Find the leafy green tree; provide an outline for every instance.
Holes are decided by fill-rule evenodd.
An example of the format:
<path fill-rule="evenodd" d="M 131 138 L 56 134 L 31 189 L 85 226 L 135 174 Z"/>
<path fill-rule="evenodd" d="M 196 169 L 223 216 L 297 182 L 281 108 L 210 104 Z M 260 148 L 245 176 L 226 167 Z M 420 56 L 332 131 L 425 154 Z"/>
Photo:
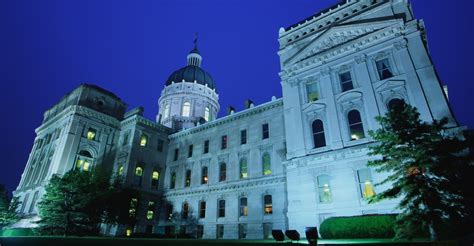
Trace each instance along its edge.
<path fill-rule="evenodd" d="M 390 175 L 378 184 L 391 184 L 390 188 L 372 197 L 368 202 L 375 202 L 386 199 L 401 198 L 398 208 L 402 211 L 397 218 L 395 229 L 397 238 L 411 238 L 417 235 L 420 229 L 428 229 L 431 240 L 439 239 L 440 225 L 449 221 L 463 221 L 470 217 L 464 184 L 467 176 L 472 175 L 472 165 L 467 154 L 468 146 L 458 132 L 451 132 L 446 128 L 447 120 L 435 121 L 429 123 L 421 121 L 417 109 L 405 103 L 394 108 L 384 116 L 376 118 L 381 126 L 379 130 L 368 132 L 379 144 L 370 147 L 370 155 L 381 158 L 368 162 L 368 166 L 375 167 L 378 172 L 386 172 Z"/>
<path fill-rule="evenodd" d="M 17 197 L 13 197 L 12 199 L 9 197 L 4 185 L 0 185 L 0 229 L 13 223 L 17 221 L 18 221 L 19 217 L 17 210 L 20 204 Z"/>
<path fill-rule="evenodd" d="M 95 173 L 91 172 L 79 171 L 72 170 L 64 175 L 63 177 L 53 176 L 46 187 L 46 192 L 38 206 L 40 219 L 38 223 L 37 231 L 41 234 L 52 235 L 95 235 L 99 233 L 99 226 L 103 219 L 105 198 L 110 193 L 110 185 L 108 179 L 99 172 Z"/>

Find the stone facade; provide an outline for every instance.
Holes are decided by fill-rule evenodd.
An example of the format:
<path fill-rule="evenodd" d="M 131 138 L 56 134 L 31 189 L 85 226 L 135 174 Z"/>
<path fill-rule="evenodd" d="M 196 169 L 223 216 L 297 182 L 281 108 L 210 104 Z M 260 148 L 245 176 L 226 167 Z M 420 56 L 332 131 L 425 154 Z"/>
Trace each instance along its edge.
<path fill-rule="evenodd" d="M 416 106 L 425 122 L 447 117 L 451 128 L 458 127 L 428 53 L 423 21 L 414 18 L 410 5 L 406 0 L 353 1 L 342 3 L 290 27 L 279 31 L 282 97 L 257 106 L 249 103 L 247 109 L 216 118 L 220 107 L 214 82 L 208 73 L 200 68 L 202 59 L 196 47 L 188 57 L 188 65 L 172 74 L 161 94 L 156 122 L 143 118 L 143 108 L 137 108 L 125 113 L 126 105 L 117 96 L 95 86 L 82 85 L 45 113 L 44 123 L 36 130 L 37 136 L 20 184 L 14 193 L 24 203 L 19 211 L 33 218 L 36 214 L 35 205 L 43 193 L 46 182 L 54 174 L 61 175 L 74 168 L 93 170 L 96 165 L 102 165 L 112 172 L 123 175 L 125 184 L 140 190 L 143 195 L 137 203 L 137 225 L 104 226 L 105 233 L 122 235 L 128 231 L 168 234 L 180 226 L 180 231 L 202 238 L 268 238 L 272 229 L 296 229 L 303 235 L 306 226 L 318 226 L 327 217 L 396 212 L 396 200 L 368 205 L 365 198 L 386 188 L 373 185 L 387 176 L 366 167 L 368 146 L 375 143 L 367 133 L 380 127 L 374 118 L 387 112 L 390 105 L 403 102 Z M 173 212 L 184 213 L 187 219 L 178 223 L 168 220 Z"/>

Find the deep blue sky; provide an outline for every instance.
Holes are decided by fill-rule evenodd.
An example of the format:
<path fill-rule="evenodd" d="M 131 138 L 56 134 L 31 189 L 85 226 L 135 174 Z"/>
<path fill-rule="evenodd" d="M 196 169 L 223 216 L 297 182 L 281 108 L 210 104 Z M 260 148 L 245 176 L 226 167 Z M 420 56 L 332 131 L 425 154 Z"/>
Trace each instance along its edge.
<path fill-rule="evenodd" d="M 199 31 L 199 47 L 204 59 L 202 66 L 214 76 L 220 96 L 221 115 L 229 104 L 241 111 L 245 99 L 250 98 L 258 104 L 268 101 L 272 95 L 281 97 L 277 39 L 279 27 L 293 24 L 339 1 L 333 0 L 167 0 L 122 1 L 116 0 L 56 0 L 0 0 L 0 72 L 2 129 L 0 183 L 6 183 L 10 192 L 18 184 L 35 136 L 34 129 L 40 125 L 43 112 L 56 103 L 65 94 L 84 82 L 93 83 L 112 91 L 132 107 L 144 105 L 146 117 L 154 119 L 157 109 L 157 101 L 164 83 L 171 72 L 185 65 L 187 53 L 191 50 L 194 33 Z M 469 128 L 474 128 L 474 114 L 471 108 L 474 104 L 472 73 L 474 14 L 474 0 L 412 0 L 415 16 L 425 20 L 431 54 L 443 83 L 449 85 L 451 103 L 458 121 Z"/>

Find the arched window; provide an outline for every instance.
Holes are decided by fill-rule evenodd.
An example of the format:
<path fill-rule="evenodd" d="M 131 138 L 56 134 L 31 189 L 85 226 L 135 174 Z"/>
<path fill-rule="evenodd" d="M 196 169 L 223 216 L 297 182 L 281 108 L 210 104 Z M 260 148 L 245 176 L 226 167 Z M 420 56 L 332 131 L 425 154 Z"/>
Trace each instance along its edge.
<path fill-rule="evenodd" d="M 140 186 L 142 181 L 143 172 L 143 168 L 141 166 L 137 166 L 135 169 L 133 184 L 133 185 Z"/>
<path fill-rule="evenodd" d="M 395 110 L 399 110 L 403 108 L 404 105 L 405 107 L 405 101 L 403 99 L 395 98 L 389 101 L 387 106 L 388 106 L 389 111 Z"/>
<path fill-rule="evenodd" d="M 185 117 L 189 117 L 190 115 L 190 110 L 191 104 L 189 102 L 185 102 L 182 107 L 182 116 Z"/>
<path fill-rule="evenodd" d="M 357 169 L 357 173 L 359 184 L 362 199 L 363 198 L 369 198 L 375 195 L 372 178 L 371 176 L 370 169 L 366 168 L 358 170 Z"/>
<path fill-rule="evenodd" d="M 332 196 L 330 182 L 330 177 L 327 175 L 321 175 L 317 177 L 318 189 L 319 197 L 319 201 L 322 203 L 328 203 L 332 202 Z"/>
<path fill-rule="evenodd" d="M 248 173 L 247 160 L 244 158 L 243 157 L 240 161 L 240 179 L 243 179 L 248 178 Z"/>
<path fill-rule="evenodd" d="M 83 150 L 79 152 L 76 158 L 76 162 L 75 169 L 78 170 L 85 171 L 89 171 L 91 168 L 93 160 L 92 156 L 89 151 Z"/>
<path fill-rule="evenodd" d="M 167 119 L 169 117 L 170 109 L 170 105 L 168 104 L 166 105 L 165 106 L 164 112 L 163 116 L 164 115 L 163 119 Z"/>
<path fill-rule="evenodd" d="M 269 153 L 264 153 L 262 157 L 262 163 L 263 171 L 263 175 L 270 175 L 272 173 L 271 166 L 271 162 Z"/>
<path fill-rule="evenodd" d="M 174 189 L 175 188 L 176 180 L 176 173 L 174 172 L 172 172 L 170 179 L 170 189 Z"/>
<path fill-rule="evenodd" d="M 221 163 L 219 167 L 219 181 L 221 182 L 226 180 L 226 163 Z"/>
<path fill-rule="evenodd" d="M 361 118 L 359 111 L 355 110 L 351 110 L 348 114 L 348 118 L 350 133 L 351 140 L 356 140 L 364 138 L 365 136 L 364 130 Z"/>
<path fill-rule="evenodd" d="M 191 181 L 191 170 L 187 169 L 189 170 L 186 170 L 185 177 L 185 187 L 190 187 Z"/>
<path fill-rule="evenodd" d="M 182 208 L 182 219 L 188 219 L 189 211 L 189 204 L 186 202 L 184 202 Z"/>
<path fill-rule="evenodd" d="M 201 179 L 201 184 L 208 184 L 208 167 L 204 167 L 202 168 Z"/>
<path fill-rule="evenodd" d="M 265 195 L 264 198 L 264 214 L 267 215 L 271 214 L 273 213 L 272 202 L 272 196 L 270 195 Z"/>
<path fill-rule="evenodd" d="M 205 107 L 204 114 L 204 119 L 207 121 L 211 120 L 210 119 L 210 111 L 209 107 Z"/>
<path fill-rule="evenodd" d="M 314 147 L 317 148 L 326 146 L 326 142 L 325 138 L 323 122 L 321 120 L 317 119 L 318 120 L 314 120 L 312 124 L 312 129 L 313 135 Z"/>
<path fill-rule="evenodd" d="M 157 188 L 159 183 L 159 178 L 160 174 L 159 171 L 155 170 L 154 170 L 152 174 L 152 184 L 151 184 L 153 188 Z"/>

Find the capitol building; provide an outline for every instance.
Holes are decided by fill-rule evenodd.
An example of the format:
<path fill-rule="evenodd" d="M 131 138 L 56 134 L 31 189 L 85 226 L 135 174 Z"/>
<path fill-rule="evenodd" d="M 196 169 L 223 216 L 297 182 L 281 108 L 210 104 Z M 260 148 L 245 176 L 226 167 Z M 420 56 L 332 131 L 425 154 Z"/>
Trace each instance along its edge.
<path fill-rule="evenodd" d="M 21 200 L 20 212 L 31 221 L 37 217 L 37 206 L 52 175 L 62 175 L 73 169 L 93 172 L 97 166 L 102 166 L 112 174 L 121 175 L 125 186 L 140 190 L 141 196 L 130 201 L 130 208 L 138 222 L 133 225 L 103 226 L 104 234 L 123 235 L 134 233 L 171 234 L 175 229 L 199 238 L 248 239 L 271 238 L 271 229 L 296 229 L 303 235 L 306 227 L 319 226 L 328 217 L 396 213 L 397 200 L 391 200 L 369 205 L 366 199 L 388 187 L 374 185 L 388 176 L 367 167 L 368 147 L 376 142 L 367 133 L 380 127 L 374 117 L 383 115 L 396 105 L 404 102 L 416 107 L 425 122 L 448 117 L 450 127 L 458 127 L 430 57 L 424 22 L 415 18 L 408 0 L 348 0 L 278 31 L 281 87 L 283 96 L 259 105 L 247 100 L 245 109 L 238 112 L 228 107 L 226 115 L 219 118 L 219 84 L 205 68 L 203 56 L 196 45 L 188 54 L 185 66 L 171 73 L 157 99 L 159 107 L 156 119 L 145 119 L 141 106 L 127 111 L 127 104 L 113 93 L 94 85 L 84 84 L 67 94 L 56 104 L 45 112 L 43 122 L 36 130 L 36 137 L 19 185 L 13 194 Z M 170 213 L 177 213 L 192 222 L 173 223 L 168 219 Z"/>

